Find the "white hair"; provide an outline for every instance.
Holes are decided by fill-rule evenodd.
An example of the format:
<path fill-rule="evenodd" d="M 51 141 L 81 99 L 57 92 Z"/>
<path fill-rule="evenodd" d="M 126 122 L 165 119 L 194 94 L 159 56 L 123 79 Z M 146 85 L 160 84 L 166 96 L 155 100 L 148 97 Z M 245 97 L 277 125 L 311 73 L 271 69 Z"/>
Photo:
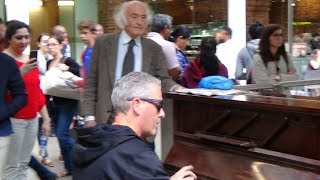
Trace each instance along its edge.
<path fill-rule="evenodd" d="M 120 29 L 125 29 L 123 28 L 127 25 L 126 12 L 128 8 L 129 7 L 134 4 L 136 4 L 138 3 L 144 6 L 146 10 L 146 23 L 149 25 L 152 21 L 153 16 L 153 12 L 148 4 L 145 3 L 140 1 L 134 0 L 132 1 L 128 1 L 121 4 L 116 8 L 113 14 L 113 17 L 115 22 Z"/>

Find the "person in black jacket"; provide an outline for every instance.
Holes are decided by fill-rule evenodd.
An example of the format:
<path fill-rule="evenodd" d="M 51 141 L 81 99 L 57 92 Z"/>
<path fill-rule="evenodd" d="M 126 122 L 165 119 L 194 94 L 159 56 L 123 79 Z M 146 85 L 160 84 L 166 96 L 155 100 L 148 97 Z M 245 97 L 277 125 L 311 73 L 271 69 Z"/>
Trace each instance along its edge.
<path fill-rule="evenodd" d="M 4 53 L 0 52 L 0 110 L 0 168 L 0 178 L 1 180 L 3 166 L 8 162 L 6 160 L 8 155 L 7 152 L 9 150 L 10 134 L 13 134 L 12 127 L 10 121 L 10 117 L 14 115 L 17 112 L 26 104 L 27 100 L 27 95 L 25 91 L 25 86 L 23 81 L 18 67 L 14 59 Z M 9 92 L 13 98 L 9 101 L 7 97 Z"/>
<path fill-rule="evenodd" d="M 122 179 L 196 179 L 196 175 L 192 172 L 193 166 L 189 165 L 182 168 L 175 174 L 169 178 L 161 162 L 153 150 L 144 141 L 146 137 L 152 136 L 156 135 L 157 129 L 161 120 L 166 116 L 162 107 L 163 100 L 160 80 L 143 72 L 131 72 L 117 81 L 112 92 L 111 98 L 115 113 L 114 123 L 112 125 L 106 124 L 100 124 L 92 127 L 81 129 L 77 129 L 78 137 L 77 143 L 74 145 L 73 154 L 73 178 L 78 180 L 93 179 L 114 179 L 112 180 Z"/>

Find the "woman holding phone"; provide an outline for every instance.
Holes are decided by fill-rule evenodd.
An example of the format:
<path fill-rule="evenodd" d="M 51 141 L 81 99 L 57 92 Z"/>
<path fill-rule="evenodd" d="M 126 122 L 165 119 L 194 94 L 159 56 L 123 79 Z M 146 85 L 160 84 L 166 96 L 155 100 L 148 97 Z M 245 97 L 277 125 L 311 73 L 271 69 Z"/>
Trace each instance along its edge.
<path fill-rule="evenodd" d="M 15 59 L 18 66 L 24 82 L 28 96 L 26 105 L 11 118 L 12 127 L 14 132 L 11 136 L 7 165 L 3 172 L 3 179 L 27 179 L 27 167 L 30 161 L 32 151 L 37 134 L 38 128 L 38 118 L 37 113 L 39 112 L 43 119 L 42 130 L 45 135 L 48 135 L 50 131 L 50 120 L 47 109 L 44 96 L 40 88 L 39 71 L 38 71 L 36 59 L 30 59 L 28 55 L 22 53 L 26 49 L 30 42 L 30 30 L 29 26 L 22 22 L 15 20 L 7 22 L 7 27 L 5 37 L 9 46 L 3 52 Z"/>

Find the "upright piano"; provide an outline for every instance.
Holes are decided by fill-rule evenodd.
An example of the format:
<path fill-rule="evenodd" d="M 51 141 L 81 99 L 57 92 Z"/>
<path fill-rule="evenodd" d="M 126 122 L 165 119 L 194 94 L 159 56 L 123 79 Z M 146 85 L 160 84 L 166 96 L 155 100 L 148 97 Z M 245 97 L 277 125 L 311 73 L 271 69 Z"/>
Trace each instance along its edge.
<path fill-rule="evenodd" d="M 250 179 L 267 180 L 271 179 L 284 180 L 296 180 L 305 179 L 307 180 L 320 179 L 320 97 L 306 98 L 284 97 L 267 96 L 256 94 L 248 94 L 213 96 L 204 96 L 173 92 L 164 94 L 164 96 L 173 100 L 174 143 L 164 163 L 169 173 L 173 174 L 182 167 L 189 164 L 195 167 L 194 171 L 197 175 L 199 179 L 220 179 L 227 180 Z"/>

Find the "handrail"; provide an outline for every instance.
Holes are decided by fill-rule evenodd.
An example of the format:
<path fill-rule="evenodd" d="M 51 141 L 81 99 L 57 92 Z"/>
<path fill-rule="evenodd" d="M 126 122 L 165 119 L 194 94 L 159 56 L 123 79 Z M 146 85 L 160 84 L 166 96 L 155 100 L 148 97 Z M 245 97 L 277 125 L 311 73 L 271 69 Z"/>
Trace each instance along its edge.
<path fill-rule="evenodd" d="M 235 86 L 234 89 L 248 91 L 255 90 L 272 89 L 285 89 L 289 87 L 301 86 L 312 85 L 320 85 L 320 80 L 298 80 L 296 81 L 290 81 L 274 83 L 269 83 L 257 84 L 239 85 Z"/>

